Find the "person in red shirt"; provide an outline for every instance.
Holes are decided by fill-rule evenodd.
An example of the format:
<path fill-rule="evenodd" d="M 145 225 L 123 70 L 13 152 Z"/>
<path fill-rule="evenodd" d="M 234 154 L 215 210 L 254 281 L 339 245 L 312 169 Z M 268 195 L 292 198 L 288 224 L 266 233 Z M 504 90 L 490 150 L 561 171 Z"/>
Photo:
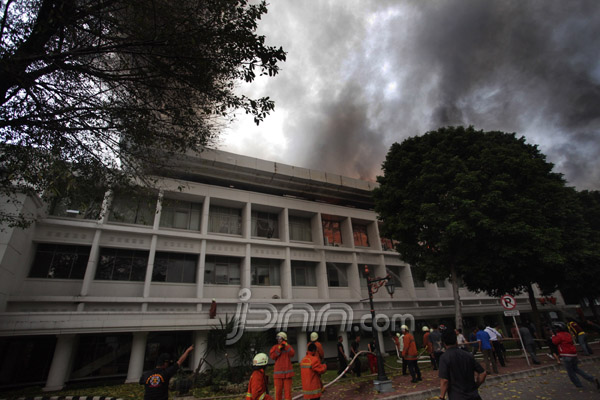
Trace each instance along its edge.
<path fill-rule="evenodd" d="M 275 394 L 276 400 L 291 400 L 292 378 L 294 374 L 291 361 L 295 354 L 294 349 L 287 342 L 287 334 L 284 332 L 279 332 L 276 337 L 277 344 L 272 347 L 270 351 L 270 358 L 275 361 L 274 370 Z"/>
<path fill-rule="evenodd" d="M 570 379 L 575 386 L 579 388 L 583 387 L 582 383 L 577 375 L 578 374 L 588 381 L 595 384 L 596 388 L 600 391 L 600 381 L 579 368 L 578 366 L 577 351 L 572 338 L 568 331 L 567 327 L 563 322 L 553 323 L 553 326 L 557 332 L 552 338 L 552 343 L 558 347 L 560 357 Z"/>
<path fill-rule="evenodd" d="M 313 342 L 308 345 L 308 350 L 305 357 L 301 361 L 300 365 L 301 371 L 301 376 L 303 395 L 304 399 L 320 399 L 322 393 L 324 389 L 320 376 L 326 372 L 327 368 L 326 364 L 321 364 L 320 358 L 318 354 L 317 347 Z"/>
<path fill-rule="evenodd" d="M 253 372 L 250 378 L 245 399 L 248 400 L 273 400 L 271 396 L 268 393 L 268 378 L 265 374 L 265 368 L 268 362 L 268 356 L 264 353 L 258 353 L 253 360 Z"/>

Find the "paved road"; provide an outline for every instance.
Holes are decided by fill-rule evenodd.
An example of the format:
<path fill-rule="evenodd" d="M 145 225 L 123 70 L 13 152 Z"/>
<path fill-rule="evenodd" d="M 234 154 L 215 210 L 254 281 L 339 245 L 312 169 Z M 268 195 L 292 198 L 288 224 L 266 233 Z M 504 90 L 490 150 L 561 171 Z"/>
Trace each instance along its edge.
<path fill-rule="evenodd" d="M 596 400 L 600 399 L 600 392 L 591 384 L 583 379 L 581 379 L 584 389 L 577 389 L 570 381 L 562 365 L 558 370 L 552 371 L 546 374 L 538 374 L 535 376 L 509 380 L 505 382 L 487 382 L 481 387 L 480 392 L 481 397 L 485 400 L 541 399 L 554 400 L 552 399 Z M 594 376 L 600 379 L 600 363 L 596 362 L 592 363 L 580 363 L 581 369 Z"/>

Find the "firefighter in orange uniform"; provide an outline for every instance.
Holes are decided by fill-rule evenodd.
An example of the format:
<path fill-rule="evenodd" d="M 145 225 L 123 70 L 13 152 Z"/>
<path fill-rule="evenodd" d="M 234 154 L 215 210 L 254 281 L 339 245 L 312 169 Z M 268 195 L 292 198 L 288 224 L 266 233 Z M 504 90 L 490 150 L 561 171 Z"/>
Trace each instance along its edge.
<path fill-rule="evenodd" d="M 264 372 L 268 362 L 268 356 L 264 353 L 258 353 L 253 360 L 253 372 L 250 379 L 245 399 L 248 400 L 274 400 L 268 393 L 268 379 Z"/>
<path fill-rule="evenodd" d="M 287 335 L 285 332 L 281 332 L 276 335 L 277 344 L 272 347 L 270 351 L 270 357 L 275 361 L 274 370 L 275 394 L 276 400 L 291 400 L 292 378 L 294 374 L 292 366 L 291 359 L 295 354 L 294 349 L 287 342 Z"/>
<path fill-rule="evenodd" d="M 322 346 L 320 342 L 316 341 L 318 340 L 318 336 L 317 332 L 312 332 L 310 335 L 310 341 L 307 345 L 307 349 L 311 343 L 314 343 L 316 347 L 316 352 L 319 357 L 322 364 L 325 358 L 324 355 L 324 351 Z"/>
<path fill-rule="evenodd" d="M 301 375 L 302 387 L 304 399 L 320 399 L 322 392 L 324 391 L 320 376 L 326 372 L 327 368 L 326 364 L 321 364 L 320 358 L 317 350 L 317 346 L 313 343 L 309 343 L 308 350 L 306 355 L 302 360 L 300 365 L 301 371 Z"/>

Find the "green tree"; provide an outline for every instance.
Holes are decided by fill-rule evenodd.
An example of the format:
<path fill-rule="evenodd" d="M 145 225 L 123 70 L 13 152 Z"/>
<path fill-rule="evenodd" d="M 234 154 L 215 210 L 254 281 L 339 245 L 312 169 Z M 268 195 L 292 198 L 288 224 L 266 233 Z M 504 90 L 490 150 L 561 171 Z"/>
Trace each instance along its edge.
<path fill-rule="evenodd" d="M 256 74 L 275 76 L 286 56 L 283 49 L 265 45 L 265 37 L 256 34 L 257 22 L 268 10 L 264 1 L 251 4 L 243 0 L 2 0 L 0 20 L 0 193 L 14 200 L 16 193 L 31 190 L 46 195 L 63 196 L 76 179 L 85 187 L 130 183 L 133 179 L 151 186 L 147 167 L 159 168 L 171 162 L 173 156 L 201 150 L 203 146 L 214 143 L 220 126 L 239 108 L 252 115 L 258 124 L 274 109 L 274 102 L 267 97 L 254 99 L 235 93 L 236 82 L 255 80 Z M 22 219 L 0 214 L 0 221 L 15 224 L 27 223 Z"/>
<path fill-rule="evenodd" d="M 600 315 L 594 301 L 600 293 L 600 191 L 585 191 L 577 192 L 573 191 L 570 206 L 569 220 L 565 227 L 564 239 L 567 250 L 564 270 L 558 287 L 569 302 L 578 302 L 585 298 L 589 303 L 596 320 L 600 322 Z"/>
<path fill-rule="evenodd" d="M 536 311 L 531 284 L 538 283 L 544 290 L 551 291 L 556 287 L 555 272 L 560 270 L 563 261 L 560 223 L 564 220 L 565 183 L 561 175 L 552 172 L 553 166 L 537 148 L 514 134 L 477 131 L 470 127 L 447 127 L 393 144 L 383 164 L 383 176 L 377 177 L 380 187 L 374 190 L 375 208 L 383 222 L 383 234 L 398 241 L 397 249 L 403 259 L 411 265 L 417 276 L 432 282 L 449 278 L 452 284 L 456 310 L 456 326 L 462 326 L 462 311 L 459 293 L 460 280 L 472 291 L 484 291 L 491 296 L 498 297 L 505 293 L 529 292 L 531 305 Z"/>

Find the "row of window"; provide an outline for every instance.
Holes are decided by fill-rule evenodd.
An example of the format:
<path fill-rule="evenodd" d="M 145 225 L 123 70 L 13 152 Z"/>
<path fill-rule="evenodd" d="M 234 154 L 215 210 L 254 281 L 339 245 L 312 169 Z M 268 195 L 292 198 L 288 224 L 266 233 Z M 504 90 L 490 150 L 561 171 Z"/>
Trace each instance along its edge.
<path fill-rule="evenodd" d="M 139 197 L 124 195 L 117 192 L 114 197 L 108 217 L 109 221 L 150 226 L 154 223 L 156 199 L 152 197 Z M 161 227 L 199 231 L 201 226 L 202 203 L 193 202 L 164 198 L 162 204 L 162 210 L 159 223 Z M 344 218 L 325 214 L 322 217 L 322 228 L 325 245 L 341 246 L 345 240 L 353 240 L 354 246 L 365 247 L 370 247 L 367 224 L 352 222 L 352 229 L 353 239 L 342 237 L 342 222 Z M 236 235 L 242 235 L 242 209 L 211 205 L 209 211 L 208 232 Z M 251 236 L 270 239 L 280 237 L 279 226 L 279 213 L 251 211 Z M 68 209 L 67 200 L 55 202 L 51 214 L 58 216 L 71 216 L 89 219 L 99 218 L 99 209 L 98 205 L 80 206 L 76 209 Z M 290 240 L 297 241 L 312 242 L 311 217 L 289 216 L 289 230 Z M 393 250 L 395 244 L 390 240 L 382 238 L 381 241 L 383 250 Z"/>
<path fill-rule="evenodd" d="M 37 248 L 29 276 L 33 278 L 83 279 L 87 267 L 90 251 L 90 246 L 64 245 L 40 243 Z M 96 280 L 145 281 L 149 255 L 149 251 L 108 248 L 101 248 L 95 276 Z M 195 283 L 198 255 L 181 253 L 156 252 L 152 272 L 152 281 L 157 282 L 186 283 Z M 208 255 L 205 261 L 204 284 L 240 285 L 242 258 L 222 256 Z M 280 277 L 281 261 L 276 259 L 251 258 L 251 285 L 280 286 Z M 291 260 L 292 286 L 317 286 L 316 272 L 318 263 L 314 262 Z M 326 267 L 329 287 L 348 287 L 348 269 L 352 264 L 327 262 Z M 401 286 L 400 272 L 402 267 L 388 265 L 387 269 L 397 286 Z M 366 285 L 366 280 L 361 278 L 361 285 Z M 370 273 L 373 278 L 374 265 Z"/>

